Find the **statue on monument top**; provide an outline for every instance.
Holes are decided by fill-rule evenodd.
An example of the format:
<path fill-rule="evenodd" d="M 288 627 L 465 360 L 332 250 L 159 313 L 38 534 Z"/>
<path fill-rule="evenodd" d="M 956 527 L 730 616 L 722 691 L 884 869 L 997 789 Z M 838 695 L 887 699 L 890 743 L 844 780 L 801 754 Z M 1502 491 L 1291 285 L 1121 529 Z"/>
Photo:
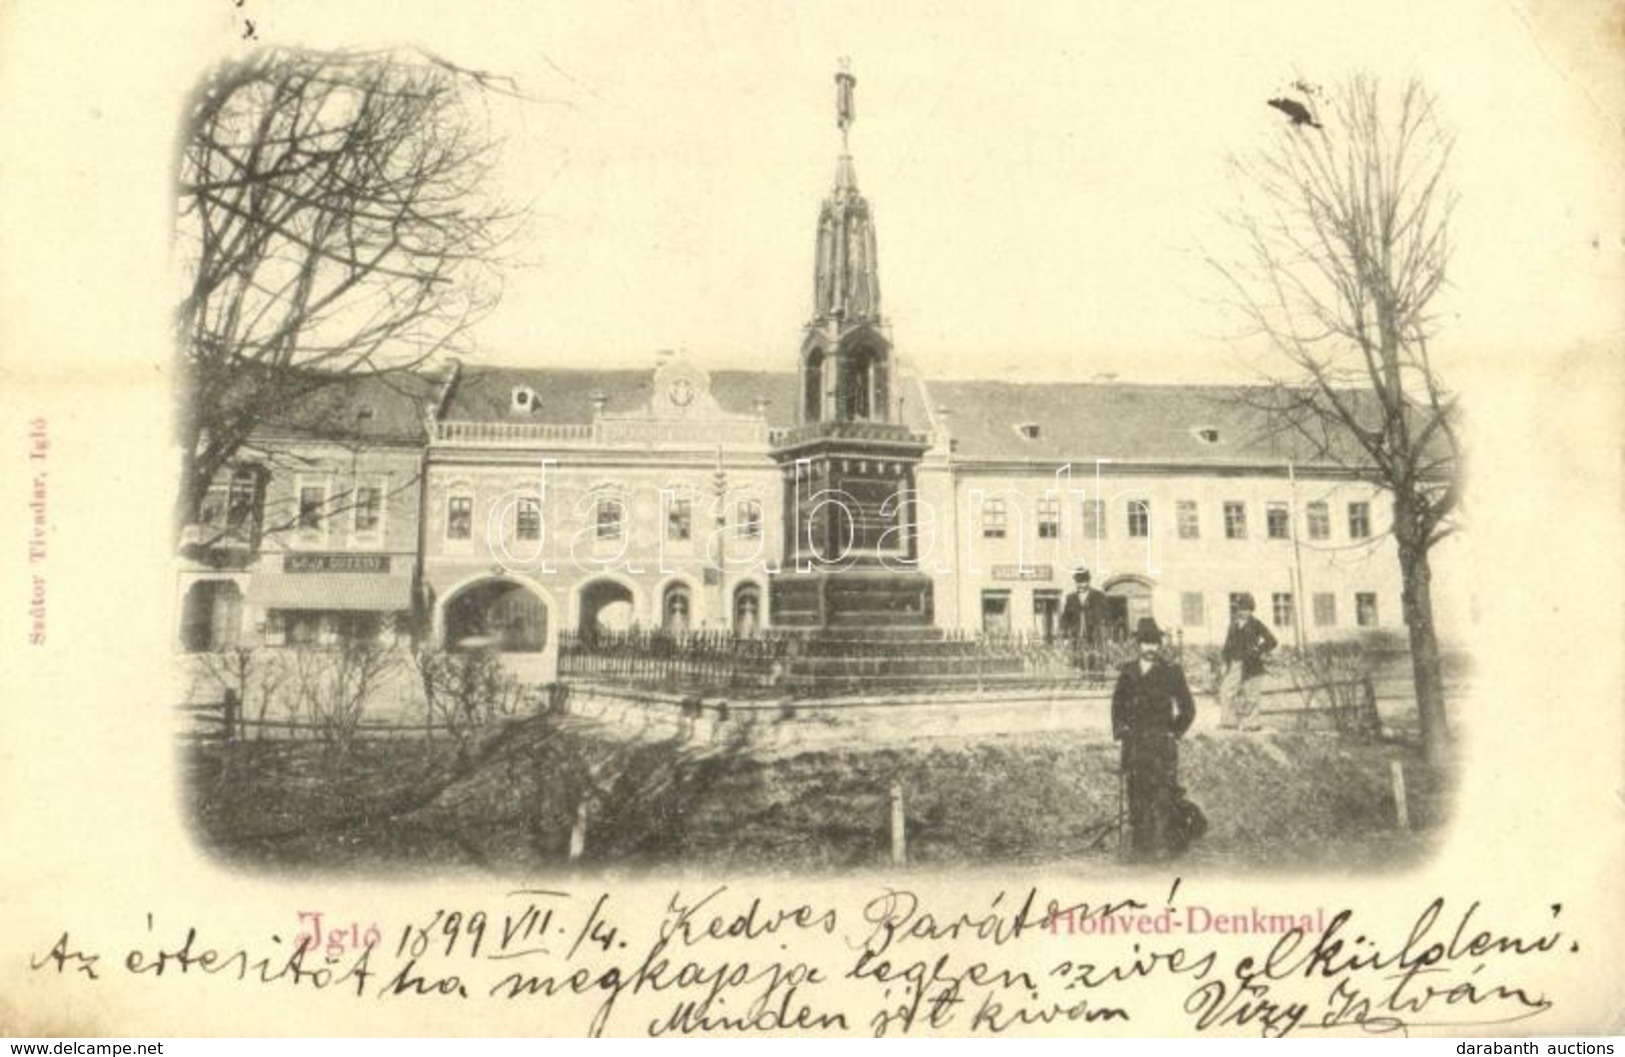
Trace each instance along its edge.
<path fill-rule="evenodd" d="M 842 57 L 839 61 L 839 70 L 835 76 L 837 87 L 837 124 L 843 135 L 843 151 L 846 146 L 846 132 L 855 119 L 854 92 L 855 78 L 850 71 L 850 58 Z"/>

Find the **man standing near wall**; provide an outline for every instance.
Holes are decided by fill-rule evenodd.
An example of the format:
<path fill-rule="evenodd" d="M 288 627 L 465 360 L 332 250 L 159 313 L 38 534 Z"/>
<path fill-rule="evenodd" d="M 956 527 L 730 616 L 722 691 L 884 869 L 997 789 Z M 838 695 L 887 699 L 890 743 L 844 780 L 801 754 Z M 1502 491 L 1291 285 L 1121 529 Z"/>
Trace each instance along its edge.
<path fill-rule="evenodd" d="M 1071 647 L 1080 668 L 1097 671 L 1104 632 L 1106 603 L 1103 594 L 1091 587 L 1091 575 L 1088 569 L 1079 567 L 1073 574 L 1075 593 L 1066 599 L 1060 618 L 1060 632 Z"/>
<path fill-rule="evenodd" d="M 1220 682 L 1221 728 L 1254 731 L 1262 729 L 1254 718 L 1259 702 L 1259 688 L 1266 655 L 1277 647 L 1277 640 L 1265 625 L 1255 617 L 1256 604 L 1251 594 L 1243 594 L 1237 599 L 1222 653 L 1225 666 Z"/>

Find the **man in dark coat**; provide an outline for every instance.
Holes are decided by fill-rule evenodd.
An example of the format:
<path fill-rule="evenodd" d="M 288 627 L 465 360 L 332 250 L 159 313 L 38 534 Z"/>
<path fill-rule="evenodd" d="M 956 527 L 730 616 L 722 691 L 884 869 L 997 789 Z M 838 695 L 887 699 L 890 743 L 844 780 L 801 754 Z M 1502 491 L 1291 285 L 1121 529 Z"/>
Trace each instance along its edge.
<path fill-rule="evenodd" d="M 1075 592 L 1065 600 L 1060 618 L 1060 633 L 1071 647 L 1080 667 L 1094 668 L 1101 649 L 1106 619 L 1106 602 L 1103 593 L 1091 587 L 1091 573 L 1085 567 L 1074 571 Z"/>
<path fill-rule="evenodd" d="M 1113 695 L 1111 716 L 1114 738 L 1122 743 L 1121 764 L 1127 795 L 1132 858 L 1139 860 L 1161 858 L 1173 850 L 1168 833 L 1178 787 L 1178 740 L 1195 720 L 1195 703 L 1182 668 L 1160 656 L 1162 633 L 1151 617 L 1140 619 L 1135 634 L 1140 656 L 1122 667 Z"/>
<path fill-rule="evenodd" d="M 1252 717 L 1258 706 L 1258 690 L 1265 667 L 1264 658 L 1279 645 L 1270 630 L 1254 616 L 1256 605 L 1251 594 L 1244 594 L 1238 599 L 1222 652 L 1225 667 L 1220 680 L 1221 728 L 1259 731 L 1260 727 Z"/>

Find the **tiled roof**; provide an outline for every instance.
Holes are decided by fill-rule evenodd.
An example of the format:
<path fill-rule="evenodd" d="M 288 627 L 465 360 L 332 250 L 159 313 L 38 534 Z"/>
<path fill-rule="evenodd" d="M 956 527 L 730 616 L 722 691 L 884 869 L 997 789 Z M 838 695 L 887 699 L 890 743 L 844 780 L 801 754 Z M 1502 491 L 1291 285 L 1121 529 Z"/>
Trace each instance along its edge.
<path fill-rule="evenodd" d="M 514 388 L 529 387 L 539 398 L 535 408 L 524 415 L 524 420 L 539 423 L 590 423 L 594 416 L 594 394 L 604 394 L 606 414 L 633 413 L 647 408 L 652 395 L 653 369 L 610 369 L 465 367 L 441 417 L 445 420 L 512 421 L 510 407 Z M 739 414 L 754 413 L 758 399 L 768 401 L 764 413 L 771 427 L 794 425 L 798 383 L 792 372 L 720 370 L 709 372 L 712 394 L 724 411 Z"/>
<path fill-rule="evenodd" d="M 948 409 L 947 424 L 960 456 L 986 459 L 1088 462 L 1097 458 L 1125 461 L 1209 464 L 1318 461 L 1305 438 L 1283 430 L 1258 408 L 1271 391 L 1262 387 L 1072 383 L 1020 383 L 979 381 L 929 381 L 928 387 L 936 407 Z"/>
<path fill-rule="evenodd" d="M 593 418 L 593 398 L 600 393 L 604 395 L 606 415 L 634 413 L 648 408 L 652 395 L 653 370 L 626 369 L 604 370 L 561 368 L 464 367 L 442 416 L 442 420 L 514 421 L 511 405 L 513 389 L 523 386 L 532 389 L 540 399 L 534 409 L 522 416 L 526 422 L 589 424 Z M 732 414 L 755 414 L 760 401 L 767 401 L 762 413 L 771 429 L 796 425 L 799 382 L 794 371 L 717 370 L 708 372 L 711 393 L 723 411 Z M 923 431 L 928 425 L 914 378 L 903 379 L 904 419 L 911 427 Z"/>
<path fill-rule="evenodd" d="M 1326 462 L 1304 438 L 1272 424 L 1276 420 L 1259 409 L 1269 391 L 1261 387 L 937 380 L 923 384 L 908 376 L 903 380 L 904 416 L 911 428 L 927 429 L 926 407 L 942 411 L 959 459 L 1087 464 L 1095 459 L 1207 465 Z M 540 398 L 524 420 L 541 423 L 587 424 L 593 420 L 595 395 L 602 394 L 607 414 L 633 414 L 650 406 L 653 369 L 594 369 L 464 366 L 440 417 L 447 421 L 512 421 L 511 398 L 515 387 L 530 387 Z M 398 441 L 423 439 L 423 411 L 439 399 L 444 375 L 395 375 L 339 381 L 302 402 L 292 413 L 265 425 L 268 430 Z M 795 425 L 798 379 L 791 371 L 718 370 L 709 372 L 712 394 L 725 412 L 751 415 L 760 405 L 770 428 Z"/>
<path fill-rule="evenodd" d="M 285 411 L 263 419 L 258 431 L 265 434 L 385 442 L 421 442 L 424 436 L 424 412 L 438 391 L 438 380 L 413 373 L 393 372 L 381 375 L 345 377 L 326 384 Z"/>

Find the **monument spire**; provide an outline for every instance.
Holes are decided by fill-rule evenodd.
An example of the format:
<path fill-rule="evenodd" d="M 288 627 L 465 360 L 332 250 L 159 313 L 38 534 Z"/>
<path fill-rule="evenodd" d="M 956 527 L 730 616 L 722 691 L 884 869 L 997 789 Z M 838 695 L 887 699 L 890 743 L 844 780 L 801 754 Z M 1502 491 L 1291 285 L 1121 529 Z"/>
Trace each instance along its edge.
<path fill-rule="evenodd" d="M 814 324 L 837 320 L 847 323 L 859 321 L 878 322 L 880 317 L 879 287 L 874 232 L 869 204 L 858 191 L 849 145 L 849 131 L 855 120 L 854 89 L 856 82 L 847 59 L 843 58 L 836 76 L 836 119 L 842 142 L 834 188 L 820 211 L 816 255 Z"/>
<path fill-rule="evenodd" d="M 835 184 L 822 203 L 818 218 L 813 317 L 804 329 L 799 357 L 800 397 L 796 428 L 783 436 L 774 448 L 789 500 L 783 527 L 783 565 L 770 581 L 771 620 L 778 627 L 831 636 L 836 642 L 866 642 L 878 633 L 928 638 L 933 621 L 933 580 L 918 569 L 915 471 L 930 442 L 901 421 L 900 402 L 894 402 L 892 344 L 880 308 L 874 227 L 869 203 L 857 190 L 848 137 L 855 118 L 854 77 L 844 58 L 836 74 L 836 121 L 842 142 Z M 851 502 L 827 503 L 816 497 L 838 495 Z"/>

